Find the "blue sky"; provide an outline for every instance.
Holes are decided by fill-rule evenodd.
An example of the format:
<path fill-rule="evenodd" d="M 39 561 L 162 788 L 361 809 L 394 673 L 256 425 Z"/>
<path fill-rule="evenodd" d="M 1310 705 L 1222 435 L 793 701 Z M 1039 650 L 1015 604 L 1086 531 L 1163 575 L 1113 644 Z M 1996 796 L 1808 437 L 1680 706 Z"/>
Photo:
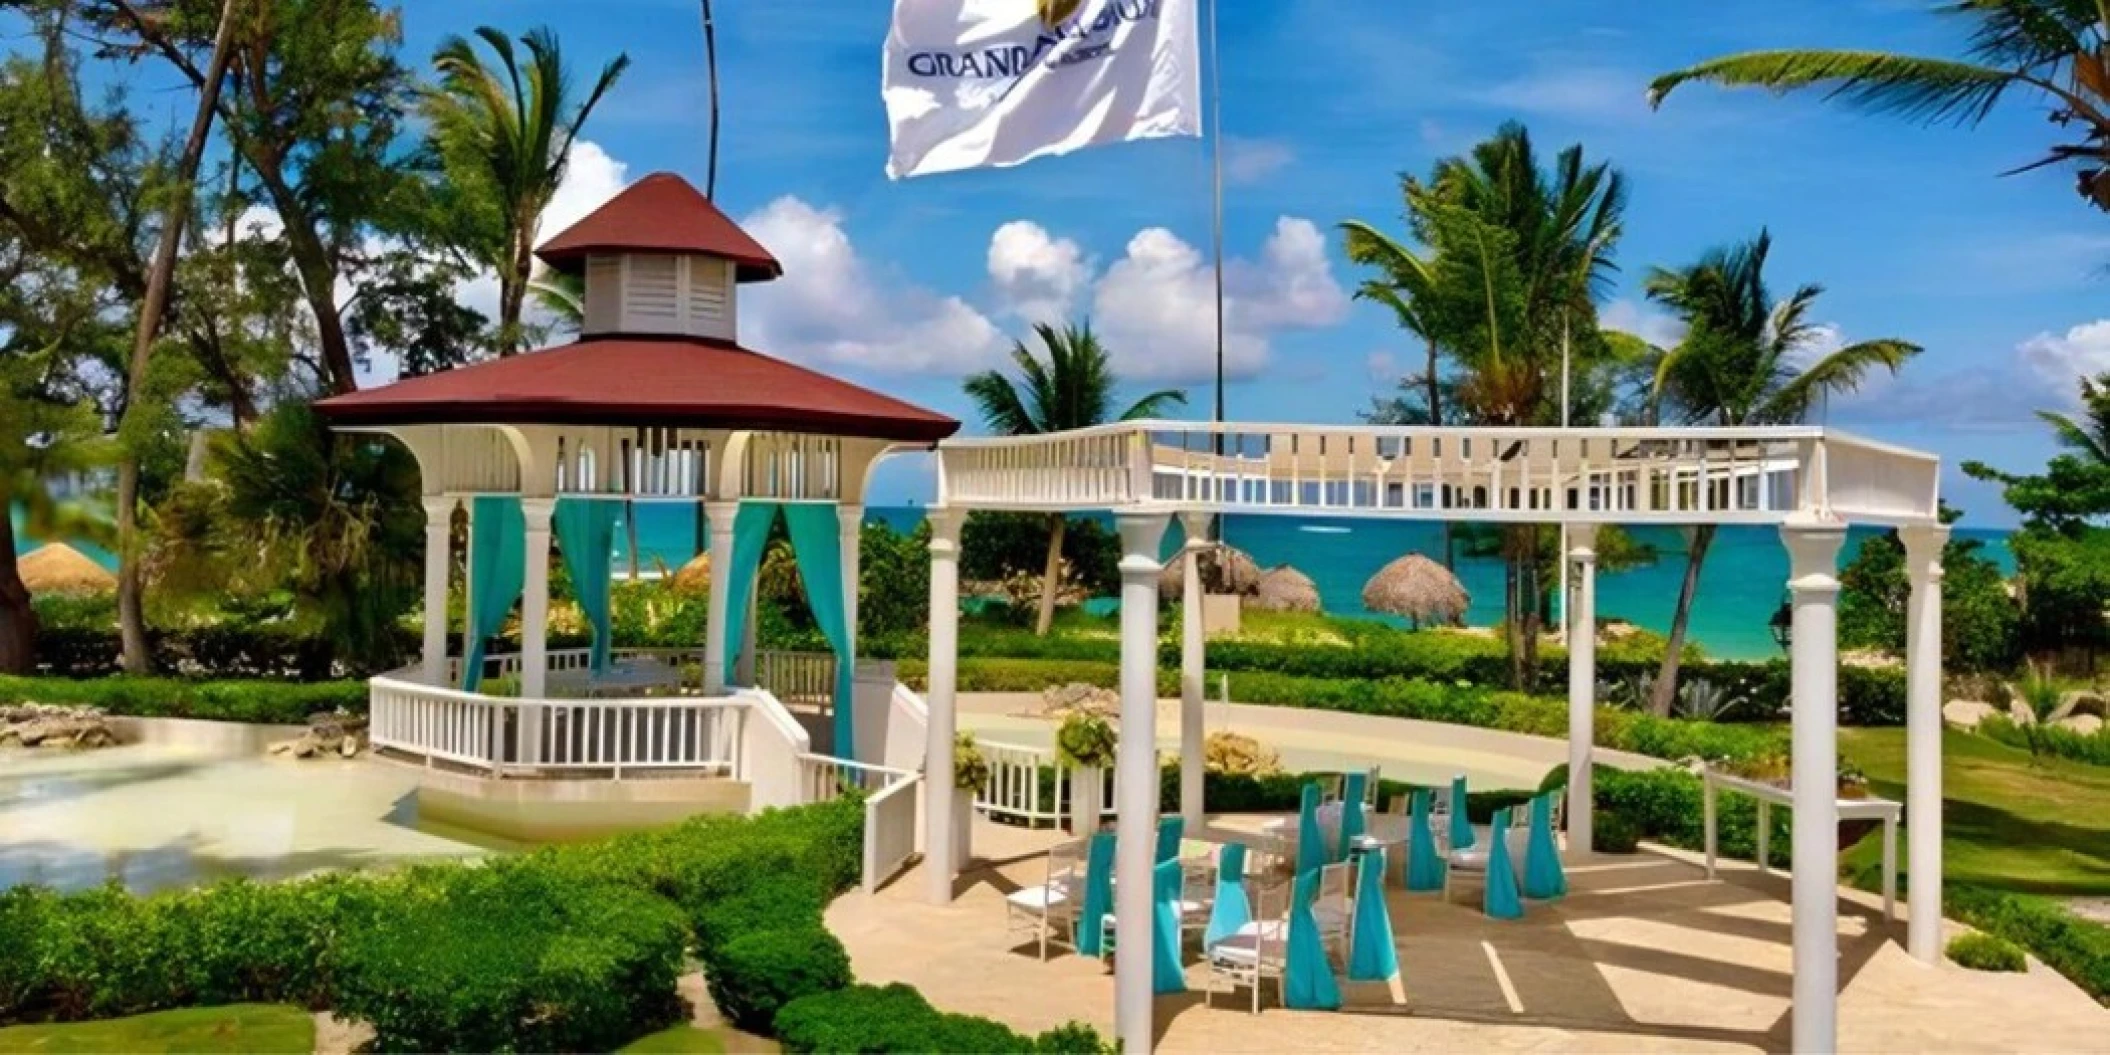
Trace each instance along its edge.
<path fill-rule="evenodd" d="M 1575 141 L 1625 170 L 1633 185 L 1620 286 L 1606 317 L 1649 334 L 1664 322 L 1637 294 L 1647 267 L 1687 262 L 1709 247 L 1771 227 L 1775 289 L 1811 281 L 1828 287 L 1816 315 L 1846 340 L 1895 335 L 1927 347 L 1903 376 L 1829 408 L 1830 423 L 1941 452 L 1950 468 L 1944 488 L 1974 524 L 2012 523 L 1996 493 L 1953 470 L 1966 457 L 2029 468 L 2053 450 L 2031 410 L 2069 400 L 2078 369 L 2110 370 L 2109 312 L 2110 220 L 2079 203 L 2063 170 L 1998 178 L 2051 142 L 2041 109 L 2019 99 L 1977 130 L 1926 129 L 1801 99 L 1689 86 L 1652 114 L 1641 100 L 1651 74 L 1729 50 L 1810 44 L 1958 53 L 1959 29 L 1907 0 L 1720 0 L 1705 4 L 1591 0 L 1402 3 L 1397 0 L 1222 0 L 1223 125 L 1231 180 L 1225 207 L 1240 377 L 1228 394 L 1234 419 L 1346 422 L 1383 388 L 1387 362 L 1411 363 L 1416 353 L 1380 309 L 1345 300 L 1358 274 L 1340 255 L 1334 224 L 1348 217 L 1397 222 L 1397 176 L 1467 147 L 1506 119 L 1525 121 L 1546 152 Z M 1194 415 L 1206 416 L 1208 194 L 1206 145 L 1193 139 L 1119 146 L 1007 169 L 888 182 L 879 64 L 891 6 L 883 0 L 718 0 L 724 115 L 719 201 L 786 261 L 787 280 L 743 301 L 743 338 L 759 349 L 814 364 L 966 418 L 959 376 L 990 361 L 1035 311 L 1092 312 L 1128 375 L 1192 386 Z M 621 49 L 635 64 L 593 120 L 565 209 L 581 210 L 626 179 L 669 168 L 702 183 L 706 128 L 700 22 L 694 0 L 419 0 L 405 13 L 406 55 L 422 60 L 442 35 L 487 23 L 517 32 L 545 22 L 557 30 L 581 75 Z M 912 494 L 918 482 L 896 473 L 881 499 Z"/>

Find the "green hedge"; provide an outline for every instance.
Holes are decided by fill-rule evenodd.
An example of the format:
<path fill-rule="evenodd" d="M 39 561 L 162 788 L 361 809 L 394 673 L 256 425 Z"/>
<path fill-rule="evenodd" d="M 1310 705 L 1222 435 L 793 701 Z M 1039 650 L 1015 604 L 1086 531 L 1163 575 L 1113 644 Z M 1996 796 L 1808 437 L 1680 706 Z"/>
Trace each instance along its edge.
<path fill-rule="evenodd" d="M 1593 798 L 1599 815 L 1616 814 L 1642 837 L 1689 850 L 1704 850 L 1704 813 L 1702 781 L 1696 774 L 1675 767 L 1631 772 L 1599 766 L 1593 770 Z M 1735 791 L 1722 791 L 1717 798 L 1717 849 L 1722 855 L 1749 860 L 1756 859 L 1757 799 Z M 1775 809 L 1770 812 L 1772 831 L 1768 853 L 1770 863 L 1786 867 L 1790 856 L 1789 809 Z"/>
<path fill-rule="evenodd" d="M 358 681 L 306 682 L 263 680 L 195 681 L 173 678 L 118 675 L 88 679 L 0 676 L 0 703 L 36 703 L 97 706 L 111 715 L 191 718 L 260 723 L 303 724 L 312 713 L 341 709 L 363 714 L 369 705 L 367 684 Z"/>
<path fill-rule="evenodd" d="M 2035 729 L 2026 729 L 2004 715 L 1992 715 L 1983 720 L 1977 728 L 1978 732 L 2006 745 L 2025 750 L 2035 751 L 2091 765 L 2110 766 L 2110 724 L 2092 734 L 2083 734 L 2054 725 Z"/>
<path fill-rule="evenodd" d="M 1116 1050 L 1091 1029 L 1074 1022 L 1031 1038 L 987 1019 L 936 1011 L 917 991 L 903 984 L 883 986 L 856 985 L 798 999 L 785 1006 L 775 1022 L 785 1051 L 797 1053 L 821 1052 L 902 1053 L 937 1052 L 1034 1053 L 1093 1055 Z"/>
<path fill-rule="evenodd" d="M 148 652 L 155 670 L 187 676 L 221 678 L 292 678 L 308 681 L 367 676 L 379 671 L 345 665 L 334 642 L 312 633 L 287 629 L 219 626 L 177 630 L 147 629 Z M 121 643 L 116 627 L 59 627 L 40 630 L 35 650 L 39 673 L 63 677 L 97 677 L 120 672 Z M 392 634 L 390 651 L 400 658 L 416 654 L 420 646 L 417 633 L 400 628 Z"/>
<path fill-rule="evenodd" d="M 2110 928 L 2080 918 L 2057 903 L 2044 898 L 2000 892 L 1970 885 L 1948 884 L 1944 893 L 1946 915 L 2023 946 L 2103 1004 L 2110 1005 Z"/>
<path fill-rule="evenodd" d="M 1968 969 L 1993 972 L 2022 972 L 2027 969 L 2026 956 L 2021 947 L 2003 938 L 1982 933 L 1968 933 L 1951 940 L 1946 951 L 1951 960 Z"/>

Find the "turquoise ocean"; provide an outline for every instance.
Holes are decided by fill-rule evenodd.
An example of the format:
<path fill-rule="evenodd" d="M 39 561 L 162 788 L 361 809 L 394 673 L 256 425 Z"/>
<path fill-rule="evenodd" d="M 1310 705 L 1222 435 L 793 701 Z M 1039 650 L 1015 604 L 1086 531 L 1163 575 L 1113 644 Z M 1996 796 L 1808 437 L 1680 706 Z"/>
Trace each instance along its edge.
<path fill-rule="evenodd" d="M 1401 622 L 1363 609 L 1359 598 L 1363 585 L 1381 566 L 1410 551 L 1441 559 L 1441 526 L 1420 521 L 1234 514 L 1226 519 L 1225 540 L 1251 554 L 1264 568 L 1289 563 L 1314 579 L 1328 613 Z M 1733 659 L 1763 659 L 1779 655 L 1767 625 L 1783 596 L 1788 561 L 1775 528 L 1726 527 L 1719 533 L 1703 571 L 1692 620 L 1692 634 L 1711 656 Z M 1599 577 L 1599 612 L 1661 632 L 1668 629 L 1684 568 L 1684 539 L 1676 528 L 1632 528 L 1637 538 L 1658 548 L 1656 564 Z M 638 530 L 642 567 L 680 567 L 699 550 L 694 506 L 641 503 Z M 1461 558 L 1456 569 L 1472 598 L 1468 622 L 1490 626 L 1501 617 L 1502 568 L 1498 560 Z M 2014 565 L 2003 530 L 1960 528 L 1957 534 L 1983 543 L 1982 552 L 2012 575 Z M 924 514 L 919 507 L 874 507 L 867 518 L 902 531 L 913 530 Z M 85 552 L 113 568 L 115 560 L 106 550 L 76 542 Z M 1842 562 L 1874 529 L 1851 531 Z M 628 565 L 626 532 L 617 532 L 617 568 Z M 43 541 L 21 537 L 18 518 L 17 552 L 32 550 Z M 1166 534 L 1167 556 L 1182 543 L 1176 526 Z M 1093 608 L 1110 608 L 1111 600 L 1101 599 Z"/>

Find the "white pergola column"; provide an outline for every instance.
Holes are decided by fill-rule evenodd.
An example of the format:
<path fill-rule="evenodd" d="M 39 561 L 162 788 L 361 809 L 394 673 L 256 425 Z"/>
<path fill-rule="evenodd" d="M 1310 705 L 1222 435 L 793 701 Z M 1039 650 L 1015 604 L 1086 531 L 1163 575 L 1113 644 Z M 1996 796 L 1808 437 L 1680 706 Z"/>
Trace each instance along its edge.
<path fill-rule="evenodd" d="M 1942 700 L 1942 554 L 1951 530 L 1942 524 L 1904 528 L 1900 533 L 1905 547 L 1910 586 L 1907 608 L 1907 714 L 1908 764 L 1907 785 L 1908 949 L 1914 957 L 1928 964 L 1939 964 L 1942 952 L 1943 847 Z"/>
<path fill-rule="evenodd" d="M 427 519 L 424 579 L 424 616 L 422 674 L 427 685 L 441 686 L 445 682 L 447 650 L 447 609 L 451 556 L 451 520 L 459 500 L 448 495 L 425 495 L 422 500 Z"/>
<path fill-rule="evenodd" d="M 954 791 L 953 743 L 957 727 L 955 701 L 959 599 L 958 557 L 960 535 L 965 511 L 933 506 L 926 515 L 932 529 L 929 622 L 929 647 L 926 701 L 928 716 L 924 790 L 925 824 L 924 869 L 929 882 L 928 897 L 935 904 L 948 904 L 953 899 L 954 817 L 956 798 Z"/>
<path fill-rule="evenodd" d="M 1207 544 L 1210 513 L 1182 513 L 1181 520 L 1186 541 L 1180 557 L 1183 574 L 1180 735 L 1180 810 L 1188 831 L 1198 831 L 1205 824 L 1205 655 L 1203 595 L 1198 557 Z"/>
<path fill-rule="evenodd" d="M 861 533 L 864 510 L 860 504 L 840 504 L 838 508 L 840 559 L 844 595 L 843 600 L 846 644 L 835 660 L 840 665 L 847 665 L 852 673 L 853 692 L 851 698 L 836 700 L 834 706 L 855 708 L 854 682 L 858 651 Z M 836 744 L 832 753 L 839 757 L 856 758 L 856 744 Z M 862 728 L 862 716 L 858 716 L 854 728 Z"/>
<path fill-rule="evenodd" d="M 1837 557 L 1846 534 L 1843 525 L 1798 514 L 1782 527 L 1783 538 L 1790 555 L 1792 607 L 1792 921 L 1793 959 L 1791 1048 L 1800 1054 L 1837 1051 L 1837 930 L 1838 834 L 1836 736 L 1837 714 Z"/>
<path fill-rule="evenodd" d="M 1122 542 L 1120 628 L 1120 735 L 1117 754 L 1117 843 L 1115 872 L 1117 1032 L 1125 1050 L 1133 1055 L 1146 1055 L 1152 1048 L 1154 1030 L 1152 973 L 1153 878 L 1159 787 L 1156 758 L 1157 577 L 1162 568 L 1157 557 L 1169 515 L 1121 512 L 1115 517 Z"/>
<path fill-rule="evenodd" d="M 710 568 L 708 622 L 705 635 L 704 686 L 707 695 L 722 695 L 728 683 L 727 646 L 723 631 L 729 620 L 731 552 L 734 544 L 734 523 L 739 507 L 737 502 L 708 502 L 704 507 L 709 535 L 708 550 Z"/>
<path fill-rule="evenodd" d="M 1594 718 L 1596 683 L 1595 546 L 1598 529 L 1596 524 L 1569 525 L 1566 531 L 1568 579 L 1572 596 L 1568 602 L 1567 621 L 1569 666 L 1568 797 L 1566 813 L 1568 832 L 1567 850 L 1572 857 L 1585 857 L 1593 851 L 1593 812 Z"/>
<path fill-rule="evenodd" d="M 546 698 L 549 578 L 554 498 L 523 497 L 521 503 L 525 524 L 525 575 L 522 605 L 521 698 L 531 700 Z M 542 713 L 539 709 L 529 708 L 522 711 L 522 736 L 524 743 L 524 760 L 530 764 L 541 762 Z"/>

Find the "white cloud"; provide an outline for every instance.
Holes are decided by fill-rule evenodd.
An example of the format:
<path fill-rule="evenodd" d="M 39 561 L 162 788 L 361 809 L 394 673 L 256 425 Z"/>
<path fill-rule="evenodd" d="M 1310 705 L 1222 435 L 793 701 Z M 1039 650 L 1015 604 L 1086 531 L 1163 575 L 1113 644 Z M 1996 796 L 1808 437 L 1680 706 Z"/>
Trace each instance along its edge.
<path fill-rule="evenodd" d="M 537 242 L 545 241 L 571 226 L 614 197 L 628 185 L 628 164 L 611 157 L 598 143 L 580 139 L 574 144 L 564 176 L 540 218 Z"/>
<path fill-rule="evenodd" d="M 1067 238 L 1057 239 L 1036 222 L 1016 219 L 999 227 L 992 235 L 987 256 L 988 270 L 1003 308 L 1028 323 L 1061 322 L 1071 315 L 1077 298 L 1091 279 L 1091 267 L 1077 243 Z"/>
<path fill-rule="evenodd" d="M 1596 123 L 1618 123 L 1642 119 L 1648 115 L 1644 91 L 1648 80 L 1647 76 L 1609 68 L 1554 65 L 1470 94 L 1473 100 L 1487 106 L 1528 115 L 1553 117 Z"/>
<path fill-rule="evenodd" d="M 1683 340 L 1685 325 L 1673 315 L 1644 302 L 1628 299 L 1619 299 L 1611 302 L 1600 312 L 1599 321 L 1604 328 L 1632 334 L 1659 348 L 1670 348 Z"/>
<path fill-rule="evenodd" d="M 1365 370 L 1368 380 L 1375 384 L 1391 385 L 1398 383 L 1402 373 L 1396 354 L 1386 351 L 1377 351 L 1365 356 Z"/>
<path fill-rule="evenodd" d="M 1112 264 L 1094 287 L 1093 315 L 1124 375 L 1143 381 L 1193 382 L 1213 377 L 1216 351 L 1215 276 L 1211 264 L 1200 252 L 1164 228 L 1147 228 L 1131 238 L 1123 257 Z M 1226 263 L 1224 359 L 1228 377 L 1251 377 L 1267 362 L 1270 335 L 1287 329 L 1324 327 L 1339 322 L 1349 302 L 1333 275 L 1322 234 L 1308 219 L 1281 217 L 1257 262 L 1233 259 Z"/>
<path fill-rule="evenodd" d="M 741 221 L 743 227 L 784 264 L 784 278 L 742 288 L 740 312 L 743 342 L 771 354 L 818 365 L 848 366 L 887 372 L 962 372 L 990 365 L 1006 344 L 1002 334 L 988 318 L 957 296 L 945 296 L 876 274 L 854 247 L 839 212 L 815 207 L 795 197 L 785 195 Z"/>
<path fill-rule="evenodd" d="M 1234 185 L 1246 185 L 1262 182 L 1293 163 L 1295 159 L 1295 152 L 1287 143 L 1277 140 L 1228 136 L 1223 141 L 1223 161 L 1225 182 Z"/>
<path fill-rule="evenodd" d="M 2093 377 L 2110 370 L 2110 318 L 2073 326 L 2063 335 L 2041 332 L 2020 343 L 2016 354 L 2039 382 L 2063 404 L 2072 404 L 2078 400 L 2077 378 L 2084 376 Z"/>

